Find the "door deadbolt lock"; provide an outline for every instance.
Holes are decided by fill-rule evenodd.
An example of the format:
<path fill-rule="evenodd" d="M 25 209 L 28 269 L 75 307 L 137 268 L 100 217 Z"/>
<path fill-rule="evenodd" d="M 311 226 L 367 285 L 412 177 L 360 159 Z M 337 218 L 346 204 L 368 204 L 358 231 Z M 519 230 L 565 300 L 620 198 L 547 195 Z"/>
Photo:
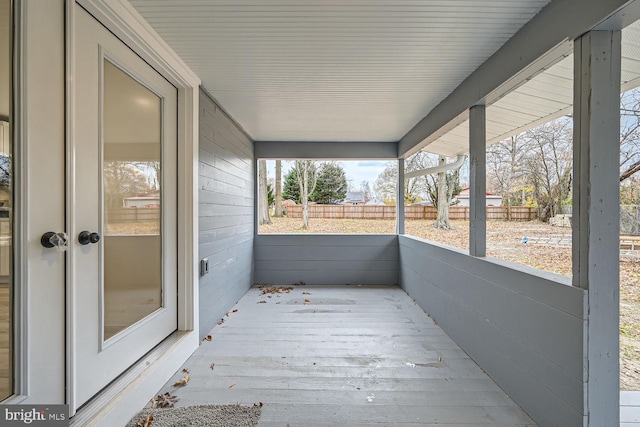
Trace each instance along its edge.
<path fill-rule="evenodd" d="M 66 251 L 68 244 L 68 238 L 67 234 L 62 232 L 57 233 L 49 231 L 43 234 L 41 238 L 41 245 L 46 248 L 55 248 L 60 251 Z"/>
<path fill-rule="evenodd" d="M 100 235 L 95 232 L 83 231 L 79 233 L 78 238 L 78 242 L 82 245 L 94 244 L 100 241 Z"/>

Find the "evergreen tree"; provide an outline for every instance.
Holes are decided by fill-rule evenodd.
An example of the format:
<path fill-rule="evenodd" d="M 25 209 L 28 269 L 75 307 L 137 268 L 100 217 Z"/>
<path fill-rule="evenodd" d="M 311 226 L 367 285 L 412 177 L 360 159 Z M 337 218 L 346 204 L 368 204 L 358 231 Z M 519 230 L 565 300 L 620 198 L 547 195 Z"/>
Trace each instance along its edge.
<path fill-rule="evenodd" d="M 320 204 L 330 204 L 340 202 L 344 200 L 347 192 L 347 179 L 343 168 L 337 162 L 329 162 L 324 164 L 323 164 L 318 174 L 316 187 L 310 199 Z"/>
<path fill-rule="evenodd" d="M 299 204 L 301 203 L 300 194 L 300 190 L 296 172 L 294 167 L 285 176 L 283 192 L 283 200 L 292 200 Z"/>

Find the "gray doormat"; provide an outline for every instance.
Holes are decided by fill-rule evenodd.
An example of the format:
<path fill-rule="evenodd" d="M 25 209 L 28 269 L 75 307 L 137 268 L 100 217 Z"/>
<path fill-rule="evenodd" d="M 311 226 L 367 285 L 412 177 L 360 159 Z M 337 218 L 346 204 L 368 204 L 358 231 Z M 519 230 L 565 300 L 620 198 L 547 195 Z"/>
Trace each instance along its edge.
<path fill-rule="evenodd" d="M 144 426 L 150 414 L 154 419 L 149 423 L 149 427 L 166 427 L 209 426 L 214 427 L 218 426 L 223 427 L 252 427 L 257 426 L 261 413 L 261 408 L 257 406 L 225 405 L 200 405 L 194 406 L 171 408 L 148 408 L 144 409 L 133 418 L 126 427 L 133 427 Z M 141 421 L 140 425 L 137 421 Z"/>

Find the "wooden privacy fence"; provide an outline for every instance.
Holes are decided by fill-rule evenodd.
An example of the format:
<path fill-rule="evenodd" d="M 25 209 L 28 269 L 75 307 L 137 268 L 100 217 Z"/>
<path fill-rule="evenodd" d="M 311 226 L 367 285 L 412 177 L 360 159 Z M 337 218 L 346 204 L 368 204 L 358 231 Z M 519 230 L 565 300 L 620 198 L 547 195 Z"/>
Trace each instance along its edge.
<path fill-rule="evenodd" d="M 128 223 L 151 222 L 160 222 L 160 208 L 136 208 L 131 207 L 127 208 L 105 208 L 106 222 L 111 223 Z"/>
<path fill-rule="evenodd" d="M 395 219 L 396 206 L 372 206 L 362 205 L 358 206 L 344 205 L 319 205 L 311 204 L 309 208 L 309 218 L 348 219 Z M 526 221 L 537 219 L 537 209 L 530 207 L 487 206 L 487 220 Z M 405 206 L 405 219 L 422 219 L 435 220 L 437 216 L 437 209 L 432 206 Z M 455 220 L 469 220 L 469 207 L 465 206 L 452 206 L 449 211 L 450 219 Z M 302 205 L 291 205 L 286 207 L 286 215 L 291 218 L 302 218 Z"/>

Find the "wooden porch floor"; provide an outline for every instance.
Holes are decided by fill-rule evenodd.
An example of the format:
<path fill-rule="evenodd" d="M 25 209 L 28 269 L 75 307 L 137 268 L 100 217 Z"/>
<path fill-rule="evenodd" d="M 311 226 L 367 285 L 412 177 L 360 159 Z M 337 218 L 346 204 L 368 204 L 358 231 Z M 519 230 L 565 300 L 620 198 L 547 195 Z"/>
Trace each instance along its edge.
<path fill-rule="evenodd" d="M 535 426 L 533 422 L 399 287 L 349 286 L 297 286 L 288 293 L 266 294 L 256 287 L 248 291 L 224 320 L 211 332 L 212 341 L 205 341 L 184 366 L 192 377 L 185 387 L 173 387 L 172 383 L 186 375 L 179 371 L 158 394 L 168 391 L 179 397 L 178 406 L 203 404 L 264 403 L 260 426 L 373 425 L 414 425 Z"/>

